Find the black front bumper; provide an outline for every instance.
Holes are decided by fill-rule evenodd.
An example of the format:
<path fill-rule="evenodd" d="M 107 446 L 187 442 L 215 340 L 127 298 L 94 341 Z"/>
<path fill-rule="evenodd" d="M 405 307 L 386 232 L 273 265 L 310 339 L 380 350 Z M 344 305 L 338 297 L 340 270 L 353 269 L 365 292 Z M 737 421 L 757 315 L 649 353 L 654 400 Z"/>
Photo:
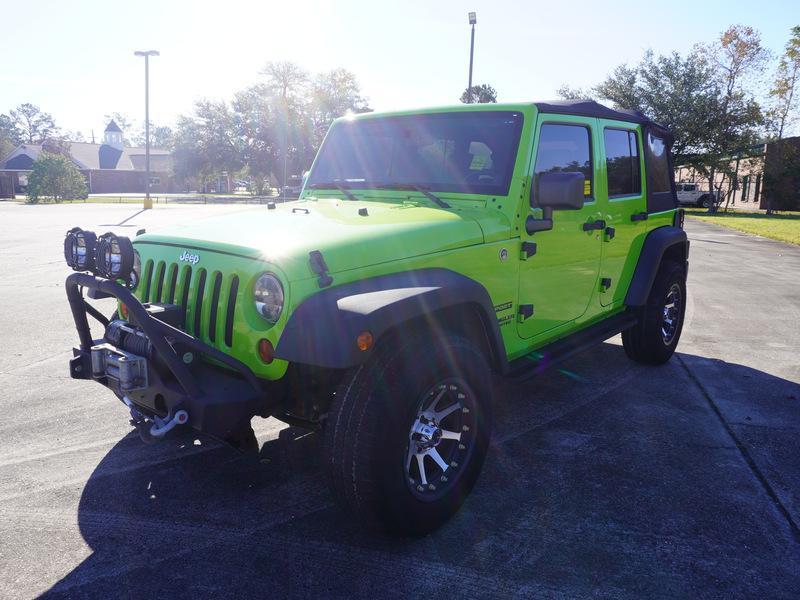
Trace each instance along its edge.
<path fill-rule="evenodd" d="M 120 399 L 126 398 L 142 414 L 168 419 L 181 409 L 188 413 L 188 423 L 197 430 L 225 440 L 256 415 L 268 416 L 281 399 L 281 393 L 267 393 L 266 384 L 241 362 L 193 337 L 157 316 L 160 312 L 150 305 L 145 306 L 123 285 L 85 273 L 73 273 L 67 278 L 65 288 L 81 344 L 74 350 L 75 357 L 70 362 L 71 377 L 79 379 L 94 379 L 113 390 Z M 114 297 L 126 305 L 129 312 L 128 322 L 148 339 L 147 387 L 130 391 L 121 390 L 119 380 L 92 371 L 92 347 L 110 343 L 108 339 L 92 340 L 87 316 L 91 315 L 107 328 L 110 322 L 83 298 L 83 289 L 95 290 L 96 297 Z M 209 358 L 225 366 L 216 366 L 200 358 Z M 131 348 L 118 348 L 130 352 Z"/>

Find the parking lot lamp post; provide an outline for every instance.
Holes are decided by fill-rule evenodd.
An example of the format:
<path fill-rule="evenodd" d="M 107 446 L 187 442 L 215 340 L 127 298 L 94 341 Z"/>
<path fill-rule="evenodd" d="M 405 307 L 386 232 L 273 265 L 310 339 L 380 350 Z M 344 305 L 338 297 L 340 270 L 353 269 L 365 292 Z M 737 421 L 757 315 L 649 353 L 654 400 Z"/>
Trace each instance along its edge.
<path fill-rule="evenodd" d="M 470 58 L 469 63 L 469 75 L 467 93 L 468 103 L 472 103 L 472 83 L 473 61 L 475 31 L 476 17 L 476 12 L 469 12 L 468 15 L 471 28 Z"/>
<path fill-rule="evenodd" d="M 149 56 L 159 56 L 159 52 L 155 50 L 149 50 L 147 51 L 135 51 L 135 56 L 143 56 L 145 60 L 145 169 L 146 173 L 145 186 L 145 197 L 143 209 L 153 209 L 152 200 L 150 197 L 150 147 L 149 124 Z"/>

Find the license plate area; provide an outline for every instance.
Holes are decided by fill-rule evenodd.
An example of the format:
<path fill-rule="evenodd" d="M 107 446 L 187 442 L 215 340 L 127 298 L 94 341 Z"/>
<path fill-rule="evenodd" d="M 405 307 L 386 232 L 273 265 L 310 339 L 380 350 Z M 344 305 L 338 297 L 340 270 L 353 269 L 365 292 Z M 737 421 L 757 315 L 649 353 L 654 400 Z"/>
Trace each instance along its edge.
<path fill-rule="evenodd" d="M 92 346 L 91 351 L 92 374 L 96 378 L 107 378 L 111 384 L 115 382 L 121 392 L 133 392 L 149 388 L 147 358 L 127 352 L 107 343 Z"/>

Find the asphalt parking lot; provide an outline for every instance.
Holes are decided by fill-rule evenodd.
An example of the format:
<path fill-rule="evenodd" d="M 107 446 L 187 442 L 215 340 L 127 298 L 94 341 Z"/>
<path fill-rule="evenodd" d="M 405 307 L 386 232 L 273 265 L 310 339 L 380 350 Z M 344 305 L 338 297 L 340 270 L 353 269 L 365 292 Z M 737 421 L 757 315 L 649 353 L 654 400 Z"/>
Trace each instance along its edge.
<path fill-rule="evenodd" d="M 235 210 L 261 210 L 265 207 L 168 206 L 134 216 L 125 226 L 113 227 L 136 212 L 134 206 L 34 206 L 0 203 L 0 562 L 0 597 L 183 597 L 214 596 L 399 597 L 798 597 L 800 584 L 800 248 L 687 220 L 692 245 L 687 322 L 677 356 L 662 368 L 647 368 L 628 362 L 616 338 L 520 387 L 499 381 L 496 390 L 497 424 L 490 454 L 480 482 L 456 518 L 435 534 L 416 541 L 381 538 L 352 526 L 332 504 L 317 460 L 318 440 L 272 420 L 256 423 L 265 459 L 259 462 L 209 440 L 181 434 L 156 445 L 143 445 L 129 427 L 124 407 L 99 385 L 69 379 L 67 362 L 77 341 L 64 294 L 63 232 L 75 223 L 96 230 L 134 231 Z"/>

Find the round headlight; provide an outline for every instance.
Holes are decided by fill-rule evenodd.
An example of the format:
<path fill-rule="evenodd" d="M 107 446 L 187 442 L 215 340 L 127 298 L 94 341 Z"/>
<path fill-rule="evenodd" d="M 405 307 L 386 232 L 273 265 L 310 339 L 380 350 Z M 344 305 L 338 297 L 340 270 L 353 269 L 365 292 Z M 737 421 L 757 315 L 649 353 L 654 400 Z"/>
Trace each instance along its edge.
<path fill-rule="evenodd" d="M 127 237 L 117 236 L 111 232 L 100 237 L 97 242 L 95 258 L 95 264 L 98 274 L 106 278 L 114 280 L 119 279 L 129 281 L 133 269 L 134 257 L 134 251 L 131 241 Z"/>
<path fill-rule="evenodd" d="M 90 231 L 85 231 L 76 227 L 67 232 L 64 243 L 64 253 L 67 264 L 75 271 L 83 271 L 90 270 L 94 267 L 96 240 L 96 235 Z"/>
<path fill-rule="evenodd" d="M 256 282 L 254 288 L 254 298 L 256 309 L 260 315 L 273 324 L 277 322 L 281 314 L 284 304 L 284 294 L 282 286 L 279 280 L 272 273 L 263 273 Z"/>
<path fill-rule="evenodd" d="M 132 272 L 130 278 L 130 285 L 132 290 L 135 290 L 141 278 L 141 259 L 138 251 L 134 250 L 134 258 Z"/>

